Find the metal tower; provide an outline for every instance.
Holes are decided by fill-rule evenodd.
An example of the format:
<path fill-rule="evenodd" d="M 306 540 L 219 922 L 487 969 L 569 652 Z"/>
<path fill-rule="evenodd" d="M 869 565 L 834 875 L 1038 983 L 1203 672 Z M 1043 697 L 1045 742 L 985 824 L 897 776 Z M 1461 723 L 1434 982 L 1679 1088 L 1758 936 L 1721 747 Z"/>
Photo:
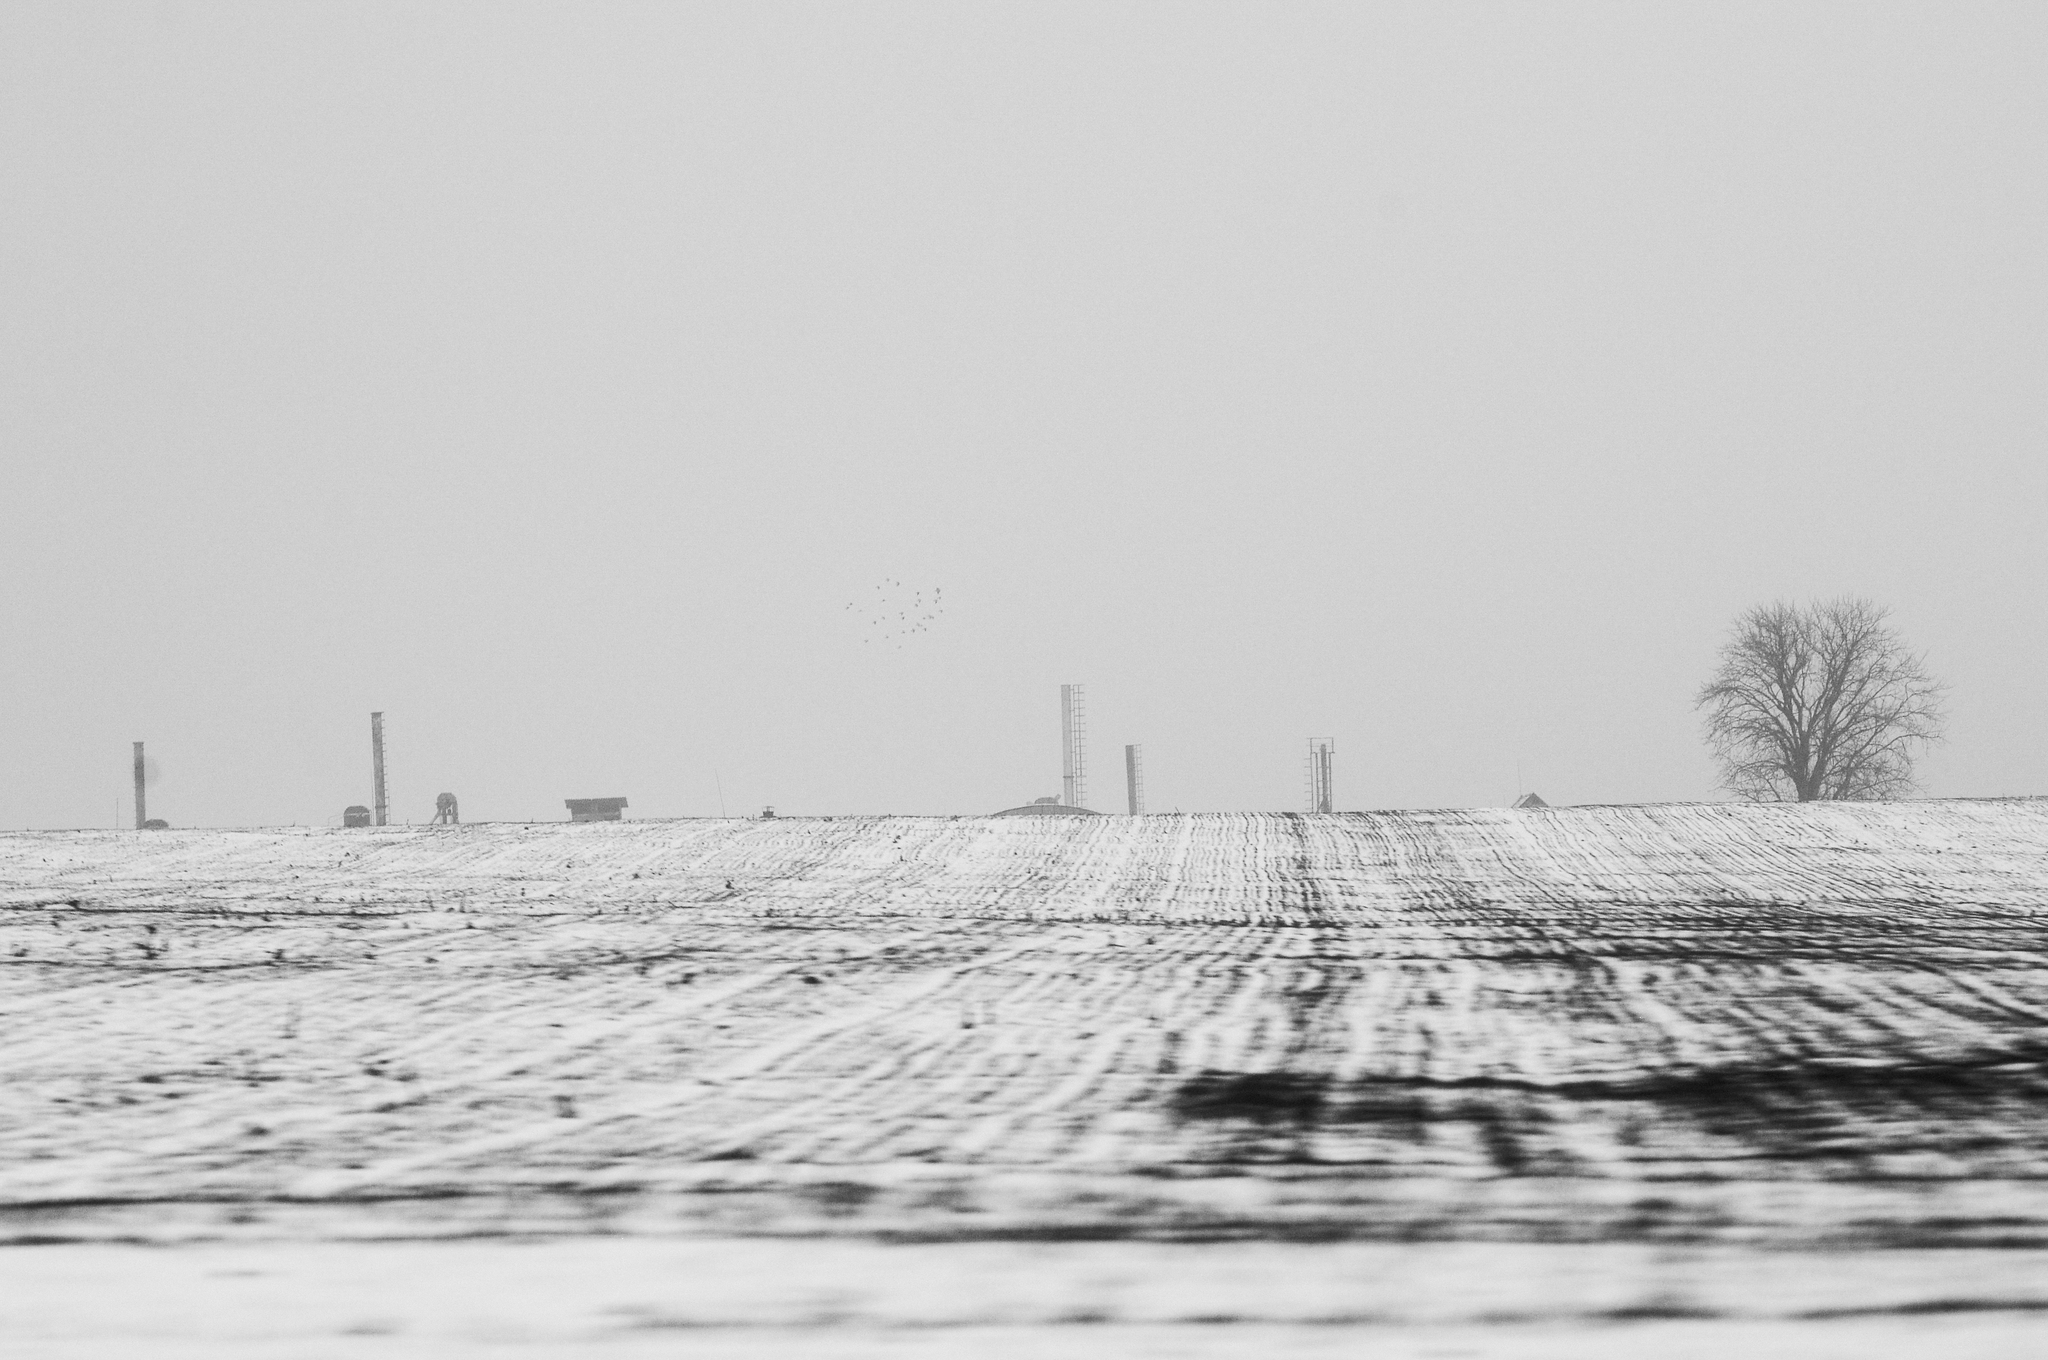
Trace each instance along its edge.
<path fill-rule="evenodd" d="M 1063 754 L 1062 775 L 1062 801 L 1067 807 L 1085 807 L 1085 747 L 1083 686 L 1078 683 L 1061 686 Z"/>
<path fill-rule="evenodd" d="M 133 769 L 135 826 L 138 831 L 144 829 L 147 818 L 144 742 L 133 742 Z"/>
<path fill-rule="evenodd" d="M 1138 744 L 1128 744 L 1125 748 L 1125 757 L 1127 784 L 1128 810 L 1131 815 L 1140 815 L 1144 810 L 1144 790 L 1142 746 Z"/>
<path fill-rule="evenodd" d="M 1328 813 L 1334 811 L 1333 778 L 1333 742 L 1329 739 L 1313 739 L 1308 740 L 1307 779 L 1307 799 L 1309 812 Z"/>
<path fill-rule="evenodd" d="M 374 825 L 381 826 L 386 825 L 388 805 L 387 801 L 383 723 L 383 713 L 379 711 L 371 713 L 371 732 L 373 763 L 373 793 Z"/>
<path fill-rule="evenodd" d="M 459 815 L 458 800 L 452 792 L 444 792 L 437 795 L 435 816 L 432 825 L 459 825 Z"/>

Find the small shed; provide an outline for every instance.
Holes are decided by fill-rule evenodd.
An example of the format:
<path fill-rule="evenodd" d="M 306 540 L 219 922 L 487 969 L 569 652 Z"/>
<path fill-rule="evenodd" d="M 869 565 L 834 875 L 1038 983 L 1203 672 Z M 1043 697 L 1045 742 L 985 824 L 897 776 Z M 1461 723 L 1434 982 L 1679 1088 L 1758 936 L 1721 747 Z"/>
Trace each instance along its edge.
<path fill-rule="evenodd" d="M 1516 802 L 1513 807 L 1526 809 L 1545 808 L 1549 806 L 1536 792 L 1530 792 Z"/>
<path fill-rule="evenodd" d="M 628 806 L 628 800 L 624 797 L 604 797 L 600 798 L 576 799 L 565 800 L 572 822 L 622 821 L 622 810 Z"/>
<path fill-rule="evenodd" d="M 371 809 L 362 805 L 351 805 L 344 810 L 343 821 L 344 828 L 369 827 L 372 823 Z"/>

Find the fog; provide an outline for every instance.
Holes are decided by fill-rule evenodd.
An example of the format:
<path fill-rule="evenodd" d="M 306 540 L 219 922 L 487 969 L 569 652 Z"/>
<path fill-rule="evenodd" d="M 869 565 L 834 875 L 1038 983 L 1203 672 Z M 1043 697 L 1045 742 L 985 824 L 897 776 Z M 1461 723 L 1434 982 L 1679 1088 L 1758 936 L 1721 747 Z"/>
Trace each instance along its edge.
<path fill-rule="evenodd" d="M 148 808 L 174 825 L 329 824 L 369 794 L 368 712 L 386 712 L 393 820 L 426 821 L 447 789 L 468 818 L 561 819 L 563 798 L 626 794 L 632 816 L 986 812 L 1058 790 L 1060 683 L 1087 685 L 1093 806 L 1121 810 L 1121 744 L 1143 742 L 1153 810 L 1299 809 L 1306 738 L 1334 737 L 1339 808 L 1720 798 L 1691 701 L 1736 613 L 1771 598 L 1869 595 L 1952 686 L 1950 740 L 1923 767 L 1929 795 L 2048 793 L 2047 539 L 2048 13 L 2035 6 L 891 6 L 11 6 L 0 12 L 0 702 L 0 828 L 125 823 L 132 740 L 159 764 Z M 944 609 L 911 632 L 875 602 L 938 595 Z"/>

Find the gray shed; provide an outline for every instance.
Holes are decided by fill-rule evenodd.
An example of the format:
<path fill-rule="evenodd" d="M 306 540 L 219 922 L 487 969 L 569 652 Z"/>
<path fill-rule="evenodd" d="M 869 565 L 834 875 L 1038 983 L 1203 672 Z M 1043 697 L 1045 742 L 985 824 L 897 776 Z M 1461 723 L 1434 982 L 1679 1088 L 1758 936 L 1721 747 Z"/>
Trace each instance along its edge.
<path fill-rule="evenodd" d="M 621 812 L 629 804 L 626 797 L 602 797 L 604 798 L 569 799 L 565 801 L 573 822 L 622 821 Z"/>

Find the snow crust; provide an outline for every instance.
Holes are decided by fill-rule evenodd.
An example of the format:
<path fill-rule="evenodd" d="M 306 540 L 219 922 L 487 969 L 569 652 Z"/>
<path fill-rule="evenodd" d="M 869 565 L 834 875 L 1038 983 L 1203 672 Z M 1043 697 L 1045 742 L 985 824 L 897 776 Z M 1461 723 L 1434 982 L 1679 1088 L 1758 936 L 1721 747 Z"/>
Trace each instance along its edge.
<path fill-rule="evenodd" d="M 1258 1325 L 1477 1326 L 1486 1317 L 1656 1320 L 1627 1301 L 1659 1296 L 1637 1268 L 1615 1303 L 1556 1280 L 1648 1252 L 1695 1252 L 1671 1280 L 1765 1279 L 1769 1263 L 1948 1261 L 2020 1262 L 2047 1248 L 2048 802 L 2014 800 L 1756 807 L 1711 805 L 1280 816 L 803 819 L 338 830 L 6 833 L 0 845 L 0 1241 L 184 1244 L 169 1260 L 233 1251 L 346 1252 L 354 1242 L 512 1240 L 565 1253 L 604 1234 L 659 1252 L 726 1251 L 728 1260 L 861 1261 L 842 1291 L 861 1326 L 1046 1326 L 1094 1307 L 1128 1326 L 1196 1327 L 1177 1297 L 1160 1271 L 1247 1272 L 1314 1241 L 1353 1251 L 1550 1252 L 1552 1257 L 1462 1257 L 1449 1279 L 1501 1270 L 1568 1307 L 1532 1314 L 1500 1293 L 1384 1286 L 1390 1266 L 1302 1276 L 1305 1302 L 1229 1311 Z M 1986 1348 L 2048 1304 L 1990 1266 L 1944 1272 L 1934 1295 L 1872 1263 L 1834 1271 L 1863 1291 L 1855 1305 L 1741 1305 L 1744 1290 L 1700 1283 L 1690 1315 L 1776 1324 L 1942 1303 L 1983 1323 Z M 895 1275 L 917 1245 L 978 1252 L 993 1281 L 1031 1266 L 1052 1283 L 1031 1307 L 901 1305 Z M 689 1313 L 695 1326 L 806 1326 L 816 1311 L 786 1290 L 743 1316 Z M 119 1247 L 76 1245 L 56 1254 L 0 1253 L 5 1269 L 55 1269 Z M 981 1297 L 924 1265 L 926 1301 Z M 562 1279 L 632 1272 L 571 1252 Z M 419 1303 L 406 1334 L 444 1336 Z M 1081 1281 L 1126 1280 L 1096 1304 Z M 593 1337 L 564 1321 L 532 1336 Z"/>

